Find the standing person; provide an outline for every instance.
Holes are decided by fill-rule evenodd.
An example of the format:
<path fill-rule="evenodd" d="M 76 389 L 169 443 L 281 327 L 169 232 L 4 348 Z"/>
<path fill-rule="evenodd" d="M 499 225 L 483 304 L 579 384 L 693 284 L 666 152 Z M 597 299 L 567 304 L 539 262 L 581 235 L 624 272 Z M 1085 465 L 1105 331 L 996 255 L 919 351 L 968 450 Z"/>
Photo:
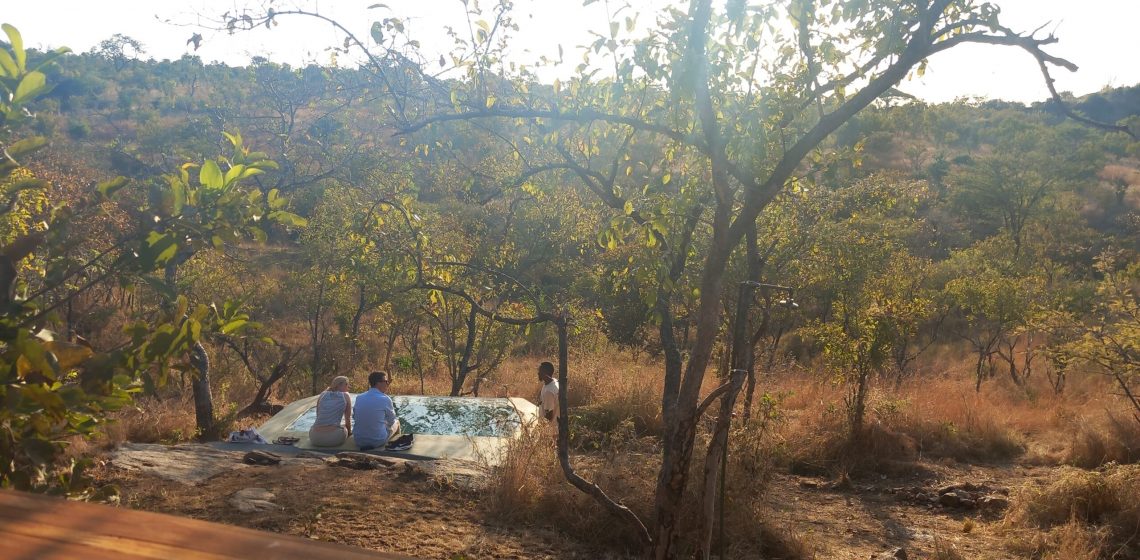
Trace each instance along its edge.
<path fill-rule="evenodd" d="M 352 408 L 351 399 L 348 393 L 349 381 L 346 376 L 336 376 L 329 387 L 317 397 L 316 414 L 316 419 L 308 434 L 311 445 L 321 447 L 336 447 L 342 445 L 352 433 Z"/>
<path fill-rule="evenodd" d="M 554 365 L 548 361 L 543 361 L 538 368 L 538 378 L 543 383 L 539 397 L 539 403 L 540 413 L 545 421 L 548 430 L 557 438 L 558 430 L 558 422 L 560 414 L 558 381 L 554 379 Z"/>
<path fill-rule="evenodd" d="M 356 429 L 355 441 L 362 451 L 384 447 L 392 436 L 399 432 L 399 423 L 392 400 L 387 393 L 390 386 L 391 379 L 388 373 L 381 371 L 375 371 L 369 374 L 368 381 L 370 389 L 357 397 L 354 416 Z"/>

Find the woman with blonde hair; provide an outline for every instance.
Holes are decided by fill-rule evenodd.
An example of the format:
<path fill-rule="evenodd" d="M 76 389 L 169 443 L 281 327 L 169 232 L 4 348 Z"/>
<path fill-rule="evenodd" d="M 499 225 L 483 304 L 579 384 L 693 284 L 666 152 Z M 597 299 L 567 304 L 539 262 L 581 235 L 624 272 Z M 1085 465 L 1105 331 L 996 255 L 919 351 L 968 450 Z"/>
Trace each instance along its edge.
<path fill-rule="evenodd" d="M 337 376 L 332 381 L 329 387 L 317 397 L 316 414 L 316 419 L 309 431 L 309 439 L 311 444 L 318 447 L 336 447 L 342 445 L 352 433 L 352 408 L 351 399 L 348 393 L 349 379 L 344 376 Z M 341 421 L 343 417 L 343 426 Z"/>

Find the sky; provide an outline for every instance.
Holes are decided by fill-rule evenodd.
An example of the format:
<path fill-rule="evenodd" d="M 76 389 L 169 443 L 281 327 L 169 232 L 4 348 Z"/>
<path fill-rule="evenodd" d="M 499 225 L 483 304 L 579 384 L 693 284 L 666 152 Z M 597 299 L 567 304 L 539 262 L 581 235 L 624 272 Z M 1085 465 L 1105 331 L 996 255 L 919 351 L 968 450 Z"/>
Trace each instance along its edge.
<path fill-rule="evenodd" d="M 66 46 L 77 52 L 86 51 L 117 32 L 142 42 L 148 57 L 177 59 L 186 53 L 195 54 L 207 62 L 219 61 L 234 65 L 245 64 L 253 55 L 296 66 L 312 61 L 326 63 L 331 59 L 326 47 L 342 40 L 330 26 L 305 18 L 281 18 L 277 28 L 232 35 L 203 28 L 223 13 L 261 5 L 262 0 L 46 0 L 24 1 L 7 0 L 0 21 L 16 25 L 28 45 L 40 48 Z M 1054 69 L 1058 90 L 1083 95 L 1105 88 L 1140 84 L 1140 33 L 1135 26 L 1140 22 L 1140 0 L 994 0 L 1002 8 L 1002 23 L 1015 30 L 1033 30 L 1043 25 L 1061 40 L 1047 50 L 1080 66 L 1077 73 Z M 899 88 L 932 103 L 964 98 L 1002 99 L 1027 103 L 1045 99 L 1048 94 L 1034 59 L 1017 48 L 966 45 L 932 57 L 923 77 L 913 76 Z M 445 25 L 466 25 L 460 0 L 279 0 L 272 3 L 278 10 L 294 5 L 315 7 L 365 38 L 373 20 L 394 15 L 406 19 L 413 36 L 422 40 L 426 52 L 443 53 L 449 44 L 443 29 Z M 582 8 L 582 0 L 517 0 L 516 21 L 520 26 L 512 56 L 529 63 L 544 55 L 557 59 L 559 44 L 568 52 L 592 39 L 586 30 L 606 30 L 606 0 Z M 650 23 L 664 0 L 631 0 L 639 9 L 639 23 Z M 187 41 L 194 32 L 205 36 L 201 47 L 196 53 Z M 380 2 L 387 6 L 370 10 L 368 6 Z M 618 17 L 634 15 L 635 10 L 625 10 Z M 578 56 L 566 56 L 577 65 Z"/>

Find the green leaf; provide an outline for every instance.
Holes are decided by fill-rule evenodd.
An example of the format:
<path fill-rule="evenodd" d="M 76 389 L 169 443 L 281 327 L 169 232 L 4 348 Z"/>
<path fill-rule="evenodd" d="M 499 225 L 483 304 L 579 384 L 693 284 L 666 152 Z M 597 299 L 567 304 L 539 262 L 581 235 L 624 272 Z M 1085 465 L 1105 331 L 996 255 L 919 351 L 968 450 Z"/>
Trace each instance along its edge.
<path fill-rule="evenodd" d="M 371 36 L 375 43 L 379 44 L 383 44 L 383 27 L 380 21 L 374 21 L 371 27 Z"/>
<path fill-rule="evenodd" d="M 496 102 L 496 98 L 492 95 L 489 95 L 486 100 L 486 108 L 489 109 L 493 108 Z"/>
<path fill-rule="evenodd" d="M 108 198 L 118 190 L 122 188 L 128 184 L 128 180 L 124 176 L 119 176 L 112 179 L 101 182 L 97 184 L 96 189 L 103 198 Z"/>
<path fill-rule="evenodd" d="M 17 369 L 17 375 L 22 379 L 27 379 L 30 374 L 37 373 L 50 380 L 55 380 L 58 371 L 55 359 L 49 360 L 46 350 L 40 341 L 34 337 L 26 336 L 26 331 L 21 331 L 15 342 L 15 346 L 19 354 L 16 361 Z"/>
<path fill-rule="evenodd" d="M 6 77 L 15 78 L 20 74 L 15 61 L 7 50 L 0 48 L 0 77 Z"/>
<path fill-rule="evenodd" d="M 236 133 L 231 134 L 223 131 L 222 134 L 230 143 L 235 149 L 241 147 L 243 142 L 240 133 Z"/>
<path fill-rule="evenodd" d="M 24 75 L 16 89 L 11 102 L 13 104 L 20 104 L 32 100 L 47 89 L 46 80 L 46 76 L 40 72 L 32 72 Z"/>
<path fill-rule="evenodd" d="M 215 161 L 211 160 L 206 160 L 201 167 L 199 177 L 200 183 L 205 187 L 211 189 L 220 189 L 223 185 L 223 176 L 219 167 Z"/>
<path fill-rule="evenodd" d="M 201 340 L 201 324 L 198 320 L 191 319 L 187 321 L 188 329 L 189 327 L 188 337 L 190 342 L 197 342 Z"/>
<path fill-rule="evenodd" d="M 166 233 L 151 232 L 148 236 L 143 246 L 138 255 L 141 267 L 145 270 L 153 270 L 166 264 L 177 252 L 178 247 L 173 235 Z"/>
<path fill-rule="evenodd" d="M 78 344 L 61 341 L 50 341 L 44 343 L 45 348 L 54 356 L 59 369 L 65 371 L 75 368 L 94 355 L 94 351 L 90 347 Z"/>
<path fill-rule="evenodd" d="M 671 174 L 667 173 L 663 175 L 662 179 L 662 183 L 663 185 L 667 185 L 670 183 L 671 179 Z"/>
<path fill-rule="evenodd" d="M 8 37 L 15 59 L 19 72 L 23 72 L 26 67 L 26 53 L 23 46 L 22 38 L 18 30 L 12 25 L 5 23 L 0 27 L 4 30 Z"/>
<path fill-rule="evenodd" d="M 40 149 L 48 145 L 48 140 L 44 137 L 38 136 L 21 140 L 14 143 L 7 147 L 7 152 L 11 157 L 16 158 Z"/>
<path fill-rule="evenodd" d="M 230 186 L 234 181 L 243 177 L 243 172 L 247 169 L 245 165 L 241 164 L 234 164 L 225 174 L 223 181 L 223 185 Z"/>
<path fill-rule="evenodd" d="M 288 203 L 288 199 L 281 196 L 278 189 L 271 189 L 267 196 L 268 207 L 273 210 L 277 210 L 283 208 Z"/>
<path fill-rule="evenodd" d="M 245 319 L 238 319 L 229 322 L 222 326 L 220 330 L 221 334 L 229 334 L 234 332 L 244 327 L 249 321 Z"/>
<path fill-rule="evenodd" d="M 282 210 L 277 210 L 269 213 L 268 218 L 272 221 L 288 226 L 303 227 L 307 225 L 307 220 L 301 216 Z"/>
<path fill-rule="evenodd" d="M 181 215 L 183 208 L 188 200 L 186 185 L 179 180 L 173 179 L 170 182 L 172 198 L 172 215 L 176 216 Z"/>
<path fill-rule="evenodd" d="M 490 24 L 485 20 L 481 19 L 476 22 L 476 25 L 482 29 L 485 33 L 490 33 Z"/>

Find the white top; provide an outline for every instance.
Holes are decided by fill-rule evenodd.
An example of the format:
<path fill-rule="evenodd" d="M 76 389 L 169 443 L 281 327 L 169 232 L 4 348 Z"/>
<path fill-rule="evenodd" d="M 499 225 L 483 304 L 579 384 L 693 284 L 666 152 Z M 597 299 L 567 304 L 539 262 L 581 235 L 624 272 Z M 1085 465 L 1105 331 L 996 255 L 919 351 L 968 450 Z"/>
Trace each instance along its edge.
<path fill-rule="evenodd" d="M 553 412 L 550 422 L 556 424 L 559 418 L 559 413 L 560 409 L 558 400 L 559 386 L 557 380 L 552 380 L 543 386 L 540 392 L 539 404 L 541 416 L 545 419 L 547 412 Z"/>
<path fill-rule="evenodd" d="M 313 425 L 314 427 L 323 426 L 342 426 L 345 415 L 346 404 L 350 403 L 348 394 L 340 392 L 324 391 L 319 396 L 317 400 L 316 413 L 316 418 Z"/>

